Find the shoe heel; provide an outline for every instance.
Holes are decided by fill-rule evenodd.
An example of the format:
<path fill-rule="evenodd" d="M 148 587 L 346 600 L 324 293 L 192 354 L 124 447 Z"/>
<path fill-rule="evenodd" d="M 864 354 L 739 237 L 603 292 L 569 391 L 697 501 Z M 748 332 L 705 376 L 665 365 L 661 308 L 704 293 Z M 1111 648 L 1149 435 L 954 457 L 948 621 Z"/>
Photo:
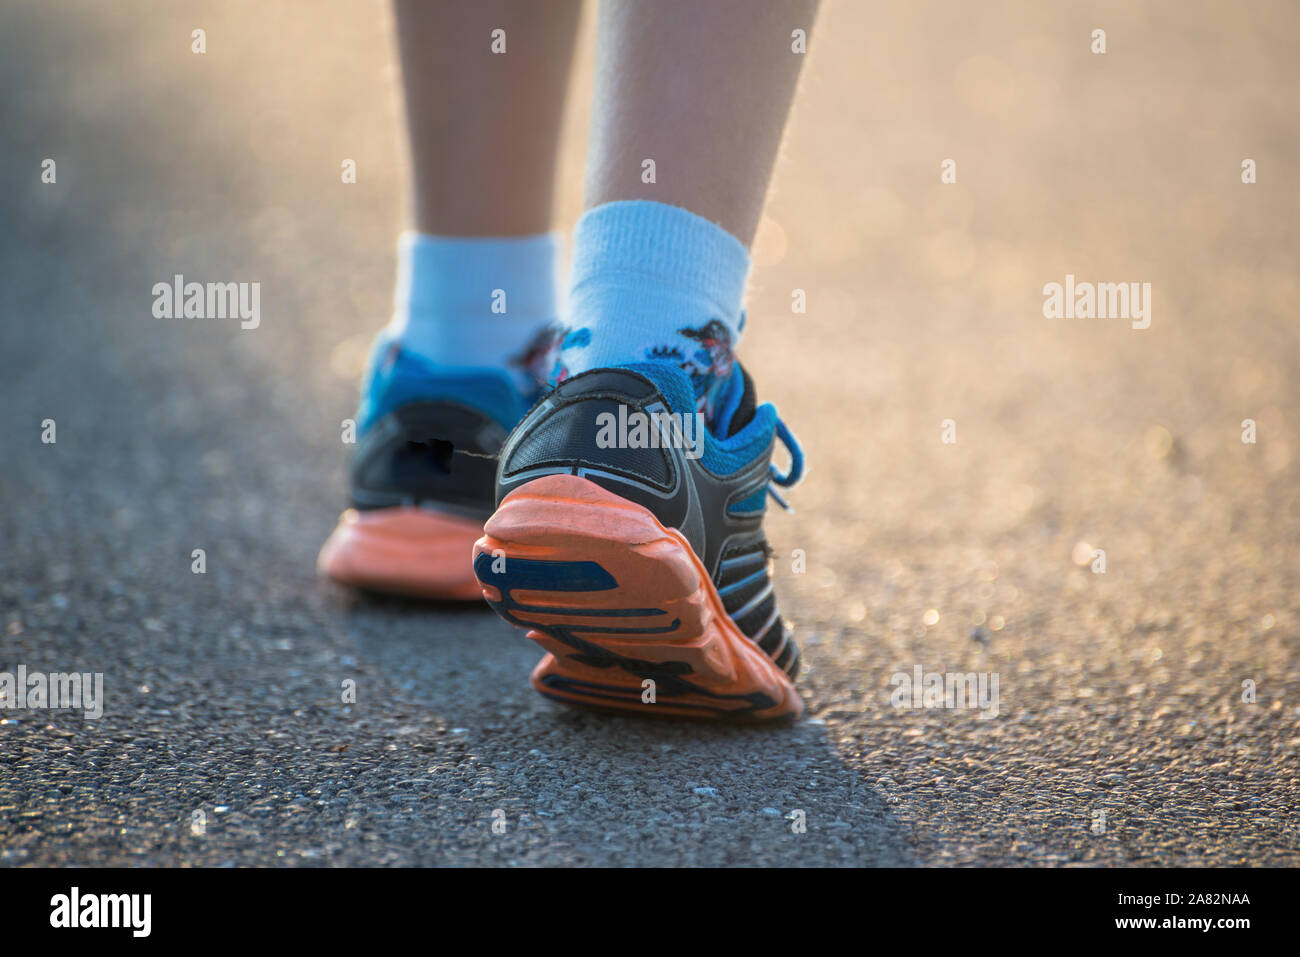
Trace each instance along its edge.
<path fill-rule="evenodd" d="M 346 510 L 318 555 L 317 572 L 343 585 L 389 594 L 452 601 L 477 601 L 482 591 L 465 557 L 483 531 L 479 521 L 413 507 L 396 507 L 366 511 Z"/>
<path fill-rule="evenodd" d="M 535 479 L 510 493 L 484 528 L 484 536 L 474 545 L 474 569 L 489 604 L 508 622 L 524 629 L 547 653 L 532 675 L 538 691 L 568 704 L 649 715 L 765 720 L 797 714 L 803 706 L 789 678 L 733 624 L 693 550 L 677 530 L 664 528 L 648 510 L 576 475 L 558 474 Z"/>

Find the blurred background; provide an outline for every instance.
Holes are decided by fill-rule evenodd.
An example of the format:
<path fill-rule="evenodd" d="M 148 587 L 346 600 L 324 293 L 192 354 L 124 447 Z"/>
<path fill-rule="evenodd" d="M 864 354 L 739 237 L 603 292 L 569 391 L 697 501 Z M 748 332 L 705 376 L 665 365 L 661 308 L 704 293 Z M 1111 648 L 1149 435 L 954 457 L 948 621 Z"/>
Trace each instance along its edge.
<path fill-rule="evenodd" d="M 805 649 L 810 722 L 784 732 L 610 723 L 554 711 L 526 687 L 534 649 L 488 613 L 360 601 L 314 579 L 313 558 L 346 498 L 339 421 L 353 414 L 365 348 L 388 316 L 407 176 L 391 11 L 383 2 L 4 3 L 0 18 L 0 410 L 0 666 L 106 672 L 106 718 L 9 715 L 0 733 L 0 863 L 1297 863 L 1300 476 L 1297 60 L 1300 8 L 1289 2 L 829 2 L 823 5 L 756 248 L 743 360 L 802 440 L 812 468 L 789 513 L 769 518 L 783 607 Z M 200 281 L 260 281 L 262 326 L 153 319 L 151 286 L 178 273 Z M 1001 716 L 891 708 L 889 676 L 913 668 L 1000 674 Z M 1152 323 L 1043 317 L 1043 285 L 1079 281 L 1152 283 Z M 567 117 L 556 226 L 568 229 L 579 216 L 595 7 L 588 6 Z M 337 705 L 338 681 L 353 675 L 368 689 L 354 708 Z M 512 832 L 495 842 L 484 822 L 496 806 L 509 812 Z M 807 807 L 810 833 L 793 837 L 781 816 Z M 192 548 L 207 549 L 207 576 L 190 574 Z M 57 420 L 58 445 L 40 444 L 43 419 Z M 791 290 L 807 291 L 807 315 L 791 314 Z M 201 836 L 189 824 L 199 807 L 214 824 Z M 340 183 L 340 163 L 356 160 L 357 183 Z M 57 160 L 57 183 L 41 183 L 43 159 Z M 206 30 L 207 53 L 191 53 L 193 29 Z M 956 160 L 956 183 L 940 183 L 943 160 Z M 1093 30 L 1105 29 L 1106 54 L 1091 53 Z M 1258 182 L 1242 183 L 1243 160 L 1255 160 Z"/>

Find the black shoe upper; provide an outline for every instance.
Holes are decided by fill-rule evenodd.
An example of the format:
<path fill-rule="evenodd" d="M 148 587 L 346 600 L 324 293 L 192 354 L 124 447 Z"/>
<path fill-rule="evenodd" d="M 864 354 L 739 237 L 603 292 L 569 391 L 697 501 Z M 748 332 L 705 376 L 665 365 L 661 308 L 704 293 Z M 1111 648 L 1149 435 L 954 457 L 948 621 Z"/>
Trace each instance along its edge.
<path fill-rule="evenodd" d="M 770 551 L 761 527 L 773 442 L 770 438 L 765 453 L 732 464 L 736 470 L 723 474 L 707 469 L 700 455 L 687 455 L 688 442 L 666 439 L 656 447 L 602 447 L 599 441 L 603 412 L 618 418 L 621 405 L 627 414 L 671 412 L 669 403 L 651 378 L 629 369 L 613 368 L 588 371 L 565 381 L 542 400 L 514 429 L 501 452 L 496 481 L 498 502 L 517 487 L 546 474 L 576 474 L 650 510 L 663 526 L 681 531 L 709 573 L 729 615 L 739 627 L 793 677 L 799 666 L 798 650 L 778 612 L 768 569 Z M 745 422 L 753 417 L 752 385 L 746 375 Z"/>
<path fill-rule="evenodd" d="M 350 463 L 351 498 L 354 506 L 360 510 L 405 505 L 424 505 L 484 520 L 492 514 L 496 459 L 506 436 L 501 426 L 485 413 L 454 401 L 410 401 L 377 420 L 360 438 Z"/>

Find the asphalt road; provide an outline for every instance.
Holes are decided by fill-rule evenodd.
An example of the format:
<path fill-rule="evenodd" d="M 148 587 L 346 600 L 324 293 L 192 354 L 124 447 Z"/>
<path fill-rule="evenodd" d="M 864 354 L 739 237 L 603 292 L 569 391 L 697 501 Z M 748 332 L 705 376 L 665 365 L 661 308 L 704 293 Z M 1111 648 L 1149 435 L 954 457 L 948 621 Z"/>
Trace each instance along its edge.
<path fill-rule="evenodd" d="M 340 421 L 352 413 L 361 353 L 388 308 L 404 175 L 387 11 L 381 4 L 98 5 L 17 0 L 0 14 L 0 671 L 103 672 L 104 715 L 0 709 L 0 864 L 435 865 L 1299 864 L 1300 439 L 1297 240 L 1296 7 L 1280 2 L 1234 12 L 1176 3 L 1073 6 L 832 3 L 813 37 L 809 69 L 759 242 L 744 359 L 802 439 L 812 467 L 790 514 L 771 518 L 779 589 L 805 652 L 808 719 L 785 729 L 725 728 L 604 718 L 558 709 L 527 686 L 537 650 L 487 611 L 370 600 L 317 581 L 312 562 L 345 497 Z M 194 281 L 260 281 L 262 323 L 154 319 L 152 286 L 179 273 Z M 1046 319 L 1041 287 L 1066 278 L 1153 283 L 1150 329 L 1119 319 Z M 998 676 L 998 712 L 894 707 L 891 676 L 921 670 Z M 578 214 L 585 91 L 574 97 L 559 204 L 563 223 Z M 1093 28 L 1107 28 L 1109 52 L 1088 52 Z M 808 314 L 790 314 L 792 289 L 807 291 Z M 193 28 L 207 30 L 207 53 L 189 52 Z M 357 184 L 340 183 L 343 159 L 357 160 Z M 939 183 L 943 159 L 956 159 L 957 183 Z M 1241 183 L 1242 158 L 1256 160 L 1258 183 Z M 41 182 L 43 159 L 56 160 L 56 182 Z"/>

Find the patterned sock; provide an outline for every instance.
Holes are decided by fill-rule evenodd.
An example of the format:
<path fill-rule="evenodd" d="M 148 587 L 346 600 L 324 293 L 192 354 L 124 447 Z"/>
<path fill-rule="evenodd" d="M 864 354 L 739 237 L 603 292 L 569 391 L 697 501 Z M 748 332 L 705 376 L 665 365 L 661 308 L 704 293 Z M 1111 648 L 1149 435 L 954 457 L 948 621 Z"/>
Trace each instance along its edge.
<path fill-rule="evenodd" d="M 443 237 L 407 232 L 400 239 L 395 312 L 388 331 L 405 348 L 443 366 L 505 368 L 523 396 L 535 392 L 548 373 L 547 352 L 555 335 L 556 297 L 556 267 L 560 242 L 556 233 L 517 237 Z"/>
<path fill-rule="evenodd" d="M 732 367 L 744 319 L 741 305 L 750 259 L 744 244 L 720 227 L 682 208 L 651 201 L 617 201 L 589 209 L 576 226 L 568 308 L 551 382 L 594 368 L 660 360 L 679 365 L 692 379 L 699 410 L 711 421 Z"/>

